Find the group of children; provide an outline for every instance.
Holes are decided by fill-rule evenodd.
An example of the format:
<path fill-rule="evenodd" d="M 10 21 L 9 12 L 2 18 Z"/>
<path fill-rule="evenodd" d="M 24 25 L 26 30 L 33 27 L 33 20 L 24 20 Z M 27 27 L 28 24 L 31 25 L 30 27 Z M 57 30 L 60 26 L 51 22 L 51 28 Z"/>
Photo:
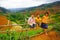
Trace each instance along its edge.
<path fill-rule="evenodd" d="M 49 20 L 49 13 L 47 11 L 44 16 L 41 18 L 40 19 L 40 15 L 37 15 L 35 18 L 34 15 L 30 15 L 32 16 L 30 18 L 29 16 L 28 23 L 30 26 L 30 28 L 35 28 L 37 23 L 39 27 L 43 28 L 46 35 L 47 35 L 47 31 Z"/>

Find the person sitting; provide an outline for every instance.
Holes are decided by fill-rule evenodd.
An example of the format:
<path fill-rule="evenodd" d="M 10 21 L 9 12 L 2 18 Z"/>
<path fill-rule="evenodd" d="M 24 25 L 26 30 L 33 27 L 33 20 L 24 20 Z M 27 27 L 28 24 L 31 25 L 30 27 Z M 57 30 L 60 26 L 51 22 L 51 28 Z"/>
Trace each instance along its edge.
<path fill-rule="evenodd" d="M 30 15 L 32 16 L 30 18 L 29 16 L 28 23 L 30 26 L 30 28 L 34 28 L 36 24 L 34 15 Z"/>
<path fill-rule="evenodd" d="M 41 23 L 41 19 L 39 15 L 37 15 L 35 19 L 36 20 L 36 24 L 40 27 Z"/>

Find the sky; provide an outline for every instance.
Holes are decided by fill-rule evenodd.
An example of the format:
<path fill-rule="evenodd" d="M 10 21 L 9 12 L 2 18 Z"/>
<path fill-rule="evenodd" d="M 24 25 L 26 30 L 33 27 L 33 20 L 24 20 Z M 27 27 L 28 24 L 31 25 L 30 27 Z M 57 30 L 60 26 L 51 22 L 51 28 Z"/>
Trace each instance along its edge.
<path fill-rule="evenodd" d="M 0 0 L 0 7 L 3 7 L 7 9 L 14 8 L 24 8 L 36 6 L 41 5 L 47 3 L 55 2 L 56 1 L 60 1 L 58 0 Z"/>

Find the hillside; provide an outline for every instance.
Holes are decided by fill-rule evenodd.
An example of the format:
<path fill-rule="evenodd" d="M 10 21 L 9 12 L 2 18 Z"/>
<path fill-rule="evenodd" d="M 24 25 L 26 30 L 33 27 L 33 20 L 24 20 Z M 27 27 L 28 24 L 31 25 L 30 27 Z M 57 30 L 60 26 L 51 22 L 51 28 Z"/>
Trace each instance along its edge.
<path fill-rule="evenodd" d="M 56 1 L 56 2 L 45 4 L 39 6 L 37 7 L 44 8 L 49 8 L 53 7 L 60 6 L 60 1 Z"/>
<path fill-rule="evenodd" d="M 25 10 L 29 11 L 37 9 L 44 10 L 53 8 L 54 9 L 59 9 L 60 11 L 60 1 L 58 1 L 51 3 L 43 4 L 39 6 L 33 7 L 27 9 Z"/>
<path fill-rule="evenodd" d="M 37 9 L 39 9 L 46 10 L 44 9 L 55 7 L 60 9 L 60 1 L 56 1 L 56 2 L 44 4 L 38 6 L 26 8 L 14 8 L 6 10 L 8 9 L 1 7 L 0 8 L 0 12 L 6 13 L 7 11 L 12 12 L 20 12 L 29 11 Z"/>
<path fill-rule="evenodd" d="M 0 7 L 0 13 L 6 13 L 8 10 L 2 7 Z"/>
<path fill-rule="evenodd" d="M 60 1 L 56 1 L 56 2 L 44 4 L 38 6 L 27 8 L 21 8 L 9 9 L 9 11 L 10 11 L 13 12 L 11 11 L 16 12 L 20 12 L 29 11 L 37 9 L 39 9 L 46 10 L 44 9 L 55 7 L 60 8 Z"/>

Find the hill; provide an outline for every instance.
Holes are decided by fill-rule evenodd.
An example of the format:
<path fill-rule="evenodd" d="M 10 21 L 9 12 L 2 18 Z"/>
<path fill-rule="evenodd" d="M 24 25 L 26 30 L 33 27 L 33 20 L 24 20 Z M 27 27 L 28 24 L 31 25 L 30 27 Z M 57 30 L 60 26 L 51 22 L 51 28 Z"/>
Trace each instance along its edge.
<path fill-rule="evenodd" d="M 14 8 L 8 9 L 1 7 L 0 8 L 0 14 L 1 12 L 6 13 L 7 11 L 10 12 L 20 12 L 31 11 L 36 9 L 40 9 L 45 10 L 45 9 L 55 7 L 60 9 L 60 1 L 56 1 L 56 2 L 44 4 L 38 6 L 26 8 Z"/>
<path fill-rule="evenodd" d="M 0 7 L 0 13 L 6 13 L 8 10 L 2 7 Z"/>
<path fill-rule="evenodd" d="M 60 8 L 60 1 L 56 1 L 56 2 L 44 4 L 38 6 L 26 8 L 18 8 L 12 9 L 14 8 L 10 9 L 9 10 L 9 11 L 14 12 L 20 12 L 29 11 L 37 9 L 39 9 L 46 10 L 44 9 L 55 7 Z"/>

